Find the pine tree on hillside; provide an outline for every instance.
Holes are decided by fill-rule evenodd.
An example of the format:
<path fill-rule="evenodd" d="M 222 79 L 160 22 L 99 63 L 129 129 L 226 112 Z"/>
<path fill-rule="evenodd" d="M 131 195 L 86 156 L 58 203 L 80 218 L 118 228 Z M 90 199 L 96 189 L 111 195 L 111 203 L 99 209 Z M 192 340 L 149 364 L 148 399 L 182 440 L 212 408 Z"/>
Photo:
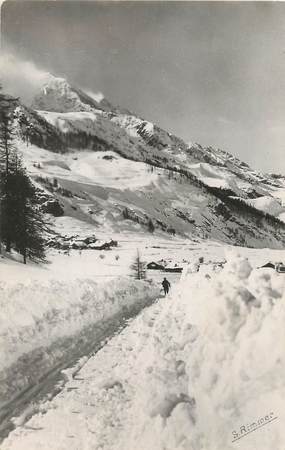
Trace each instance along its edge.
<path fill-rule="evenodd" d="M 38 205 L 36 191 L 24 168 L 20 157 L 14 143 L 15 136 L 14 125 L 13 104 L 8 96 L 8 102 L 6 102 L 6 97 L 0 93 L 0 232 L 1 240 L 6 246 L 6 251 L 10 251 L 12 247 L 23 255 L 24 263 L 26 263 L 28 257 L 34 260 L 44 260 L 45 255 L 43 233 L 48 230 Z M 3 97 L 5 101 L 2 102 Z"/>
<path fill-rule="evenodd" d="M 9 172 L 7 176 L 3 177 L 5 185 L 5 192 L 8 195 L 2 194 L 2 211 L 1 232 L 3 241 L 6 245 L 7 251 L 12 247 L 23 255 L 24 264 L 28 258 L 35 261 L 44 261 L 45 255 L 43 233 L 48 230 L 39 207 L 35 188 L 22 165 L 21 159 L 17 155 L 17 163 L 13 166 L 16 170 Z"/>
<path fill-rule="evenodd" d="M 10 251 L 13 232 L 14 221 L 13 220 L 14 211 L 13 198 L 11 190 L 13 184 L 10 176 L 17 171 L 18 157 L 14 143 L 14 135 L 12 109 L 12 100 L 1 94 L 0 97 L 0 200 L 1 204 L 0 209 L 1 213 L 0 230 L 1 241 L 6 244 L 6 251 Z"/>
<path fill-rule="evenodd" d="M 35 187 L 33 185 L 30 179 L 25 172 L 25 170 L 21 167 L 14 178 L 17 217 L 17 221 L 15 229 L 15 234 L 14 238 L 16 250 L 23 255 L 23 260 L 25 264 L 28 258 L 35 261 L 45 261 L 45 248 L 43 236 L 43 233 L 48 230 L 44 220 L 43 215 L 39 208 Z"/>
<path fill-rule="evenodd" d="M 148 229 L 150 233 L 154 233 L 155 229 L 155 227 L 152 220 L 150 219 L 149 218 L 148 225 Z"/>

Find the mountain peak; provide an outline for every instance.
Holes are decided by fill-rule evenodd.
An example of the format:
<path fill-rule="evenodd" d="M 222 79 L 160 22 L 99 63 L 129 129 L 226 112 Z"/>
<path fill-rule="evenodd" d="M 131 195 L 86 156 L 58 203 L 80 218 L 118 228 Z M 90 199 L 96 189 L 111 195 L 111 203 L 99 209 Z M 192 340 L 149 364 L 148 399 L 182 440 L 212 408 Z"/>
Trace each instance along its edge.
<path fill-rule="evenodd" d="M 94 110 L 100 110 L 105 112 L 109 112 L 123 114 L 132 114 L 127 108 L 120 108 L 112 104 L 107 100 L 102 92 L 95 91 L 95 92 L 89 89 L 83 90 L 71 84 L 67 79 L 49 74 L 45 81 L 35 94 L 31 106 L 33 109 L 38 110 L 61 113 L 74 112 L 94 112 Z"/>
<path fill-rule="evenodd" d="M 49 111 L 63 112 L 78 111 L 90 111 L 94 109 L 101 109 L 100 104 L 103 96 L 99 97 L 99 102 L 95 100 L 94 96 L 92 98 L 72 86 L 65 78 L 50 76 L 49 80 L 45 83 L 43 85 L 36 94 L 33 101 L 32 106 L 35 109 Z"/>

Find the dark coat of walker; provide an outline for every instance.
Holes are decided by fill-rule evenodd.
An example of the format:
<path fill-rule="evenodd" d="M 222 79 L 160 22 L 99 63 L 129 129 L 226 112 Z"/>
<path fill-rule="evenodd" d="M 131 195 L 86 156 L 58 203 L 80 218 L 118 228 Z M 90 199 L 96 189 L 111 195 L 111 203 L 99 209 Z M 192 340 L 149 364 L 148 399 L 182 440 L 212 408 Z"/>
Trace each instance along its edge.
<path fill-rule="evenodd" d="M 170 287 L 171 286 L 169 281 L 165 278 L 164 278 L 162 282 L 162 284 L 164 291 L 165 297 L 168 294 Z"/>

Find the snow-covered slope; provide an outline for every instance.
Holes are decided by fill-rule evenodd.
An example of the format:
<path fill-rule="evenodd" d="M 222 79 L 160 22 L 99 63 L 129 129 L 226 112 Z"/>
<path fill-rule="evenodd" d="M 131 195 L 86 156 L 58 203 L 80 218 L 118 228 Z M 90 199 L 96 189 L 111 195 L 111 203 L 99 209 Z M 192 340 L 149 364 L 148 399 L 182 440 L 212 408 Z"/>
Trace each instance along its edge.
<path fill-rule="evenodd" d="M 282 246 L 285 236 L 282 222 L 277 220 L 284 217 L 270 210 L 270 204 L 263 208 L 263 202 L 257 199 L 263 197 L 274 198 L 284 187 L 284 180 L 268 175 L 261 175 L 236 158 L 221 150 L 202 147 L 198 144 L 189 145 L 179 138 L 152 123 L 124 110 L 114 107 L 101 95 L 89 95 L 70 85 L 65 79 L 52 77 L 34 97 L 33 110 L 20 105 L 17 111 L 19 124 L 26 141 L 34 145 L 21 145 L 29 169 L 35 180 L 45 188 L 56 178 L 60 189 L 53 189 L 52 195 L 56 196 L 63 205 L 67 215 L 111 229 L 139 229 L 146 232 L 151 219 L 157 232 L 175 233 L 196 238 L 211 238 L 232 243 L 254 246 Z M 68 198 L 62 194 L 62 189 L 71 193 Z"/>
<path fill-rule="evenodd" d="M 224 242 L 259 247 L 281 247 L 283 240 L 281 232 L 272 224 L 249 211 L 244 214 L 238 210 L 238 205 L 226 204 L 205 189 L 178 173 L 161 168 L 157 168 L 142 162 L 129 160 L 112 151 L 81 151 L 58 154 L 30 145 L 21 145 L 29 172 L 33 178 L 45 191 L 59 200 L 63 207 L 66 215 L 93 224 L 99 231 L 103 229 L 109 233 L 124 231 L 149 232 L 149 220 L 154 224 L 156 234 L 176 234 L 196 239 L 209 238 Z"/>
<path fill-rule="evenodd" d="M 112 132 L 119 134 L 118 129 L 112 127 L 111 122 L 117 125 L 126 132 L 134 145 L 143 145 L 149 152 L 149 147 L 160 150 L 165 158 L 171 162 L 171 156 L 175 156 L 177 164 L 183 167 L 183 161 L 186 168 L 191 163 L 203 162 L 219 168 L 221 172 L 221 179 L 227 173 L 236 176 L 245 191 L 255 190 L 262 195 L 262 185 L 280 186 L 280 179 L 268 174 L 261 174 L 251 169 L 247 164 L 225 151 L 208 147 L 203 147 L 198 144 L 187 144 L 182 140 L 162 129 L 153 123 L 126 112 L 122 109 L 113 106 L 101 95 L 90 96 L 71 86 L 65 79 L 52 77 L 49 83 L 45 85 L 35 97 L 33 104 L 34 109 L 46 111 L 53 114 L 44 113 L 44 117 L 51 123 L 57 126 L 66 133 L 70 131 L 77 131 L 89 133 L 90 129 L 92 135 L 104 139 L 110 144 L 108 140 Z M 93 112 L 88 116 L 84 114 L 58 116 L 53 112 L 64 113 L 76 113 Z M 93 128 L 82 125 L 81 121 L 93 121 Z M 101 127 L 102 134 L 97 134 Z M 101 117 L 97 118 L 100 113 Z"/>
<path fill-rule="evenodd" d="M 251 199 L 246 199 L 245 201 L 250 205 L 254 206 L 255 208 L 270 214 L 282 220 L 284 220 L 285 216 L 285 205 L 280 198 L 273 197 L 269 196 L 264 196 L 259 198 Z"/>

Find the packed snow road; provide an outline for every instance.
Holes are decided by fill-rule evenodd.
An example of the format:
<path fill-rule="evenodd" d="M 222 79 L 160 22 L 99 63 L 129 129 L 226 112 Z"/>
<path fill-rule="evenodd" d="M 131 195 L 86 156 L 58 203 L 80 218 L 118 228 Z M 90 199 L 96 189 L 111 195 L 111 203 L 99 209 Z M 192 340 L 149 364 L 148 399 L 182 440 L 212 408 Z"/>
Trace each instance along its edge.
<path fill-rule="evenodd" d="M 64 386 L 56 384 L 46 399 L 37 404 L 30 404 L 14 422 L 18 426 L 3 443 L 1 448 L 55 449 L 61 450 L 82 448 L 87 449 L 117 449 L 118 439 L 124 430 L 124 422 L 129 419 L 129 407 L 136 392 L 137 386 L 131 382 L 135 377 L 139 376 L 139 371 L 134 372 L 136 358 L 147 344 L 151 327 L 159 313 L 161 309 L 160 303 L 156 302 L 139 313 L 135 318 L 126 320 L 107 341 L 101 342 L 95 353 L 88 358 L 81 360 L 84 364 L 66 370 L 67 379 Z M 50 379 L 44 381 L 44 391 L 50 384 Z M 57 376 L 52 381 L 59 381 Z"/>
<path fill-rule="evenodd" d="M 141 304 L 127 311 L 118 313 L 110 318 L 101 322 L 99 327 L 97 323 L 89 328 L 85 333 L 84 339 L 75 339 L 76 344 L 69 349 L 65 348 L 66 353 L 57 364 L 41 376 L 38 381 L 28 385 L 27 388 L 10 401 L 3 404 L 0 408 L 0 443 L 17 425 L 23 425 L 36 411 L 41 409 L 40 402 L 53 399 L 63 388 L 70 378 L 72 380 L 92 355 L 96 354 L 106 343 L 125 328 L 128 324 L 131 318 L 140 313 L 141 309 Z M 32 364 L 30 369 L 33 371 L 37 368 Z M 39 352 L 36 352 L 36 358 L 39 359 Z M 57 342 L 57 349 L 59 352 L 60 347 Z M 30 374 L 26 372 L 26 378 Z M 148 304 L 153 304 L 151 300 Z M 63 345 L 66 346 L 66 340 Z"/>
<path fill-rule="evenodd" d="M 127 324 L 127 320 L 137 314 L 145 307 L 153 303 L 159 295 L 159 289 L 151 283 L 122 278 L 105 284 L 99 284 L 89 279 L 81 279 L 68 283 L 54 280 L 43 282 L 28 279 L 26 283 L 10 284 L 0 281 L 0 369 L 0 439 L 4 438 L 15 425 L 25 422 L 37 407 L 32 405 L 47 395 L 52 398 L 62 386 L 62 381 L 69 379 L 83 363 L 109 339 Z M 76 367 L 69 370 L 65 368 L 73 366 L 76 362 Z M 21 418 L 13 420 L 14 415 Z"/>

